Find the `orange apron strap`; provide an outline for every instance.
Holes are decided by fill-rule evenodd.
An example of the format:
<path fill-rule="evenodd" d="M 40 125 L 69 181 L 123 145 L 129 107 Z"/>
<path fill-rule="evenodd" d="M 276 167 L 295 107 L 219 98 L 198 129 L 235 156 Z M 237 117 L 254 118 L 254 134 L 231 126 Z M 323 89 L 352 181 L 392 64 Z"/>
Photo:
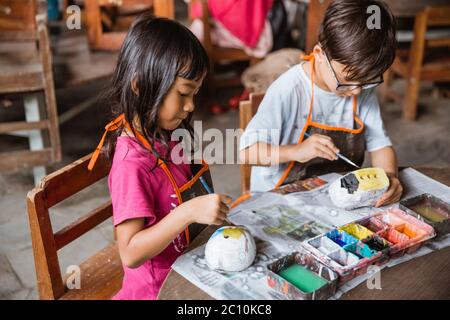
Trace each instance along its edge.
<path fill-rule="evenodd" d="M 308 116 L 306 121 L 305 126 L 309 123 L 311 122 L 313 106 L 314 98 L 314 74 L 315 58 L 313 54 L 311 53 L 310 55 L 306 56 L 305 55 L 305 60 L 307 60 L 311 62 L 310 66 L 311 84 L 312 82 L 311 91 L 311 95 L 310 106 Z M 301 135 L 300 139 L 302 139 L 303 138 Z M 301 140 L 299 140 L 298 144 L 299 142 L 300 144 Z"/>
<path fill-rule="evenodd" d="M 185 234 L 187 245 L 191 244 L 190 243 L 190 235 L 188 227 L 187 226 L 185 230 Z"/>
<path fill-rule="evenodd" d="M 180 188 L 180 192 L 182 192 L 192 187 L 195 182 L 199 179 L 201 175 L 207 171 L 208 171 L 209 167 L 207 164 L 204 164 L 203 166 L 192 179 L 185 184 Z"/>
<path fill-rule="evenodd" d="M 249 199 L 250 197 L 251 199 L 251 193 L 247 193 L 243 194 L 236 199 L 230 206 L 230 208 L 234 208 L 235 207 L 239 204 Z"/>
<path fill-rule="evenodd" d="M 302 56 L 302 60 L 306 60 L 311 62 L 310 70 L 312 87 L 311 85 L 311 97 L 309 111 L 306 121 L 299 138 L 297 144 L 299 144 L 303 141 L 305 133 L 309 126 L 311 122 L 313 106 L 314 96 L 314 68 L 315 60 L 314 55 L 312 52 L 311 54 Z M 289 174 L 292 169 L 294 165 L 294 161 L 291 161 L 288 166 L 285 170 L 282 176 L 277 183 L 274 188 L 275 189 L 281 186 Z"/>
<path fill-rule="evenodd" d="M 355 133 L 361 133 L 363 130 L 365 126 L 363 121 L 357 116 L 357 98 L 355 95 L 353 98 L 353 107 L 354 121 L 359 124 L 360 127 L 353 132 Z"/>
<path fill-rule="evenodd" d="M 176 194 L 180 204 L 182 203 L 182 199 L 180 190 L 176 183 L 176 182 L 173 176 L 165 163 L 160 159 L 158 159 L 158 165 L 160 165 L 163 170 L 168 177 Z M 144 136 L 140 133 L 132 129 L 128 122 L 125 121 L 124 124 L 127 129 L 134 134 L 143 145 L 151 151 L 152 151 L 152 148 L 150 144 Z"/>
<path fill-rule="evenodd" d="M 175 179 L 171 173 L 165 162 L 160 159 L 158 159 L 158 163 L 161 167 L 165 173 L 168 178 L 177 197 L 179 204 L 183 203 L 183 200 L 181 194 L 182 190 L 179 188 L 175 180 Z M 152 148 L 150 144 L 141 133 L 137 132 L 134 131 L 131 127 L 128 122 L 125 122 L 124 124 L 128 130 L 134 134 L 139 140 L 145 146 L 150 150 L 152 150 Z M 185 233 L 186 239 L 188 246 L 190 243 L 190 236 L 188 226 L 185 230 Z M 203 161 L 202 162 L 205 166 L 206 164 L 206 170 L 202 169 L 202 173 L 208 169 L 208 165 Z"/>
<path fill-rule="evenodd" d="M 292 169 L 295 163 L 294 161 L 291 161 L 288 166 L 283 173 L 282 178 L 281 176 L 277 183 L 274 187 L 273 189 L 276 189 L 282 185 L 284 181 L 287 177 Z M 303 141 L 305 133 L 308 127 L 308 125 L 305 125 L 300 136 L 298 143 L 299 144 Z"/>
<path fill-rule="evenodd" d="M 312 62 L 311 63 L 310 68 L 311 80 L 312 84 L 311 91 L 311 98 L 309 111 L 306 123 L 310 122 L 312 116 L 312 112 L 314 96 L 314 73 L 315 57 L 313 53 L 308 54 L 310 55 L 301 54 L 300 57 L 303 60 Z M 302 142 L 301 141 L 300 138 L 298 143 Z"/>
<path fill-rule="evenodd" d="M 314 55 L 311 51 L 311 53 L 307 55 L 303 53 L 301 54 L 300 55 L 300 59 L 303 60 L 309 61 L 313 59 L 314 59 Z"/>
<path fill-rule="evenodd" d="M 94 152 L 88 165 L 88 170 L 92 170 L 98 158 L 104 143 L 106 135 L 109 131 L 113 131 L 118 129 L 122 126 L 124 126 L 138 138 L 141 143 L 151 151 L 152 147 L 145 137 L 141 134 L 132 129 L 130 125 L 125 119 L 124 113 L 122 114 L 115 119 L 109 123 L 105 127 L 105 131 L 95 151 Z M 158 164 L 160 165 L 167 176 L 172 186 L 180 204 L 183 202 L 180 189 L 165 162 L 158 158 Z M 189 229 L 186 227 L 185 232 L 187 244 L 189 245 L 190 241 Z M 202 159 L 202 163 L 204 166 L 200 172 L 202 173 L 206 171 L 209 167 Z M 191 184 L 187 183 L 186 185 L 190 186 Z"/>
<path fill-rule="evenodd" d="M 93 153 L 89 163 L 88 166 L 88 170 L 91 172 L 99 156 L 105 140 L 106 136 L 107 133 L 118 129 L 122 126 L 125 118 L 124 119 L 124 114 L 121 114 L 115 119 L 109 123 L 105 126 L 105 131 L 97 147 Z"/>

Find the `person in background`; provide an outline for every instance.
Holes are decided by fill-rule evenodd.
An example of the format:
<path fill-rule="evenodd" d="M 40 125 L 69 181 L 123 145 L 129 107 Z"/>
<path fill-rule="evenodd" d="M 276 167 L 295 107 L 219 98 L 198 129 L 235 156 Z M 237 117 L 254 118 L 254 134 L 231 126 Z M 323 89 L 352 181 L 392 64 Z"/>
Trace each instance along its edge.
<path fill-rule="evenodd" d="M 398 178 L 397 158 L 391 141 L 385 131 L 375 91 L 376 87 L 383 82 L 383 74 L 393 63 L 396 49 L 395 20 L 390 10 L 383 2 L 375 0 L 335 0 L 329 5 L 320 29 L 319 42 L 310 55 L 305 57 L 305 61 L 294 66 L 278 78 L 269 88 L 257 112 L 246 129 L 240 140 L 240 155 L 242 163 L 253 164 L 251 178 L 251 191 L 267 191 L 297 180 L 328 173 L 350 171 L 356 169 L 335 155 L 340 152 L 358 165 L 362 165 L 366 150 L 370 155 L 372 166 L 384 169 L 389 176 L 390 186 L 386 193 L 378 200 L 377 206 L 393 203 L 400 199 L 402 192 L 402 186 Z M 367 8 L 374 5 L 380 8 L 381 29 L 371 29 L 367 27 Z"/>

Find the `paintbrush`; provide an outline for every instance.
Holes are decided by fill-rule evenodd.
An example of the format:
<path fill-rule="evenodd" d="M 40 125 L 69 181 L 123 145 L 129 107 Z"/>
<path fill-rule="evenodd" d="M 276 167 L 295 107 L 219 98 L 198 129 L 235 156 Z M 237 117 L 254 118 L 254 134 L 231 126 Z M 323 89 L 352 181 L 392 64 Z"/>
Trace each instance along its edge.
<path fill-rule="evenodd" d="M 199 179 L 204 188 L 207 192 L 208 194 L 212 194 L 213 193 L 211 189 L 207 183 L 201 175 L 199 178 Z M 225 220 L 228 224 L 233 225 L 230 220 L 227 219 L 229 218 L 225 218 Z"/>
<path fill-rule="evenodd" d="M 353 166 L 359 169 L 360 169 L 360 166 L 357 165 L 349 159 L 340 153 L 338 152 L 335 154 L 341 159 Z M 307 137 L 308 137 L 312 136 L 306 132 L 303 134 Z"/>

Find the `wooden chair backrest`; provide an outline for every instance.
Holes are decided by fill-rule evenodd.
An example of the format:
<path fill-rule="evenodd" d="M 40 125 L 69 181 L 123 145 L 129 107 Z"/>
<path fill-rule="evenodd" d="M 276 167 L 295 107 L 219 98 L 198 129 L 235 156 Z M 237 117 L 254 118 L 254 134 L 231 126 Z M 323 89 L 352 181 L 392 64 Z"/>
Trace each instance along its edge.
<path fill-rule="evenodd" d="M 203 26 L 204 30 L 203 35 L 203 45 L 208 54 L 211 55 L 213 48 L 211 36 L 211 27 L 210 14 L 208 6 L 208 1 L 206 0 L 190 0 L 189 2 L 189 6 L 188 10 L 190 19 L 192 18 L 191 11 L 192 13 L 193 7 L 199 4 L 201 5 L 202 16 L 201 19 Z"/>
<path fill-rule="evenodd" d="M 110 169 L 110 163 L 101 155 L 91 172 L 86 168 L 92 155 L 88 155 L 47 176 L 41 181 L 40 185 L 29 192 L 27 196 L 27 202 L 33 249 L 39 294 L 41 299 L 58 299 L 67 291 L 63 281 L 57 251 L 81 236 L 113 215 L 111 201 L 104 203 L 64 228 L 55 233 L 52 228 L 49 209 L 59 203 L 107 176 Z"/>
<path fill-rule="evenodd" d="M 37 0 L 0 0 L 0 41 L 34 40 L 37 40 L 37 28 L 36 17 L 38 12 L 37 7 Z"/>
<path fill-rule="evenodd" d="M 319 1 L 317 0 L 309 1 L 307 13 L 306 43 L 305 52 L 307 54 L 309 54 L 317 43 L 320 26 L 325 15 L 326 10 L 332 1 L 330 0 L 323 0 Z"/>
<path fill-rule="evenodd" d="M 265 93 L 252 93 L 249 100 L 241 101 L 239 105 L 239 109 L 240 129 L 245 130 L 247 126 L 253 117 L 256 113 L 262 100 L 263 100 Z M 245 164 L 240 164 L 241 178 L 241 194 L 245 194 L 249 192 L 250 188 L 251 165 Z"/>
<path fill-rule="evenodd" d="M 414 38 L 413 43 L 411 49 L 411 54 L 413 50 L 421 50 L 417 47 L 441 47 L 450 46 L 450 37 L 446 36 L 433 39 L 426 39 L 427 29 L 431 27 L 450 28 L 450 5 L 435 5 L 431 6 L 428 6 L 418 12 L 416 15 L 414 26 Z"/>
<path fill-rule="evenodd" d="M 126 32 L 117 31 L 109 32 L 103 32 L 101 7 L 106 7 L 119 6 L 123 9 L 132 12 L 134 9 L 139 10 L 145 10 L 153 5 L 153 12 L 155 16 L 166 17 L 171 19 L 175 19 L 175 13 L 174 0 L 108 0 L 90 0 L 85 2 L 86 17 L 88 37 L 91 48 L 103 50 L 119 50 L 126 36 Z"/>
<path fill-rule="evenodd" d="M 0 167 L 4 170 L 19 170 L 19 164 L 10 159 L 21 159 L 20 168 L 57 162 L 61 161 L 61 152 L 54 85 L 52 67 L 52 59 L 49 36 L 47 28 L 47 16 L 45 12 L 45 0 L 0 0 L 0 43 L 26 44 L 31 43 L 33 48 L 26 47 L 25 55 L 29 56 L 29 50 L 35 50 L 36 55 L 31 58 L 31 66 L 30 70 L 26 68 L 28 62 L 24 58 L 23 62 L 24 68 L 20 64 L 15 73 L 13 68 L 18 64 L 13 64 L 11 70 L 0 78 L 0 90 L 1 94 L 44 91 L 47 119 L 34 122 L 28 122 L 0 123 L 0 132 L 6 132 L 36 129 L 48 129 L 51 147 L 23 153 L 22 151 L 7 155 L 0 163 Z M 15 57 L 23 53 L 14 46 L 10 47 L 6 45 L 2 48 L 2 54 L 5 53 L 5 57 Z M 41 63 L 41 70 L 36 70 L 35 65 L 37 61 Z M 35 56 L 38 60 L 34 61 Z M 7 67 L 7 59 L 5 59 Z"/>
<path fill-rule="evenodd" d="M 426 7 L 424 11 L 426 12 L 427 16 L 427 25 L 430 26 L 450 26 L 450 5 L 446 4 L 448 5 L 440 5 L 430 6 Z"/>

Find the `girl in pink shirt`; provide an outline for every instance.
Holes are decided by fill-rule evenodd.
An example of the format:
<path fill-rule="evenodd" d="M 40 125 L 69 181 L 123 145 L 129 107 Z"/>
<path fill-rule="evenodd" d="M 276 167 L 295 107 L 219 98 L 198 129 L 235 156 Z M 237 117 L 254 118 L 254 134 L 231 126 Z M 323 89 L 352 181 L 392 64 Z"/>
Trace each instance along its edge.
<path fill-rule="evenodd" d="M 120 256 L 123 264 L 124 276 L 122 288 L 113 299 L 155 299 L 174 261 L 186 250 L 188 243 L 186 228 L 192 223 L 211 224 L 222 224 L 228 212 L 229 198 L 223 195 L 211 194 L 196 197 L 183 203 L 178 186 L 190 185 L 193 174 L 190 164 L 173 161 L 171 151 L 180 141 L 169 141 L 172 131 L 181 127 L 192 133 L 192 128 L 189 123 L 194 107 L 194 99 L 208 71 L 209 64 L 206 52 L 195 36 L 185 27 L 175 21 L 143 15 L 135 22 L 129 31 L 120 52 L 111 90 L 111 100 L 115 119 L 107 128 L 110 132 L 106 141 L 106 153 L 113 159 L 109 179 L 109 186 L 113 208 L 113 216 Z"/>

